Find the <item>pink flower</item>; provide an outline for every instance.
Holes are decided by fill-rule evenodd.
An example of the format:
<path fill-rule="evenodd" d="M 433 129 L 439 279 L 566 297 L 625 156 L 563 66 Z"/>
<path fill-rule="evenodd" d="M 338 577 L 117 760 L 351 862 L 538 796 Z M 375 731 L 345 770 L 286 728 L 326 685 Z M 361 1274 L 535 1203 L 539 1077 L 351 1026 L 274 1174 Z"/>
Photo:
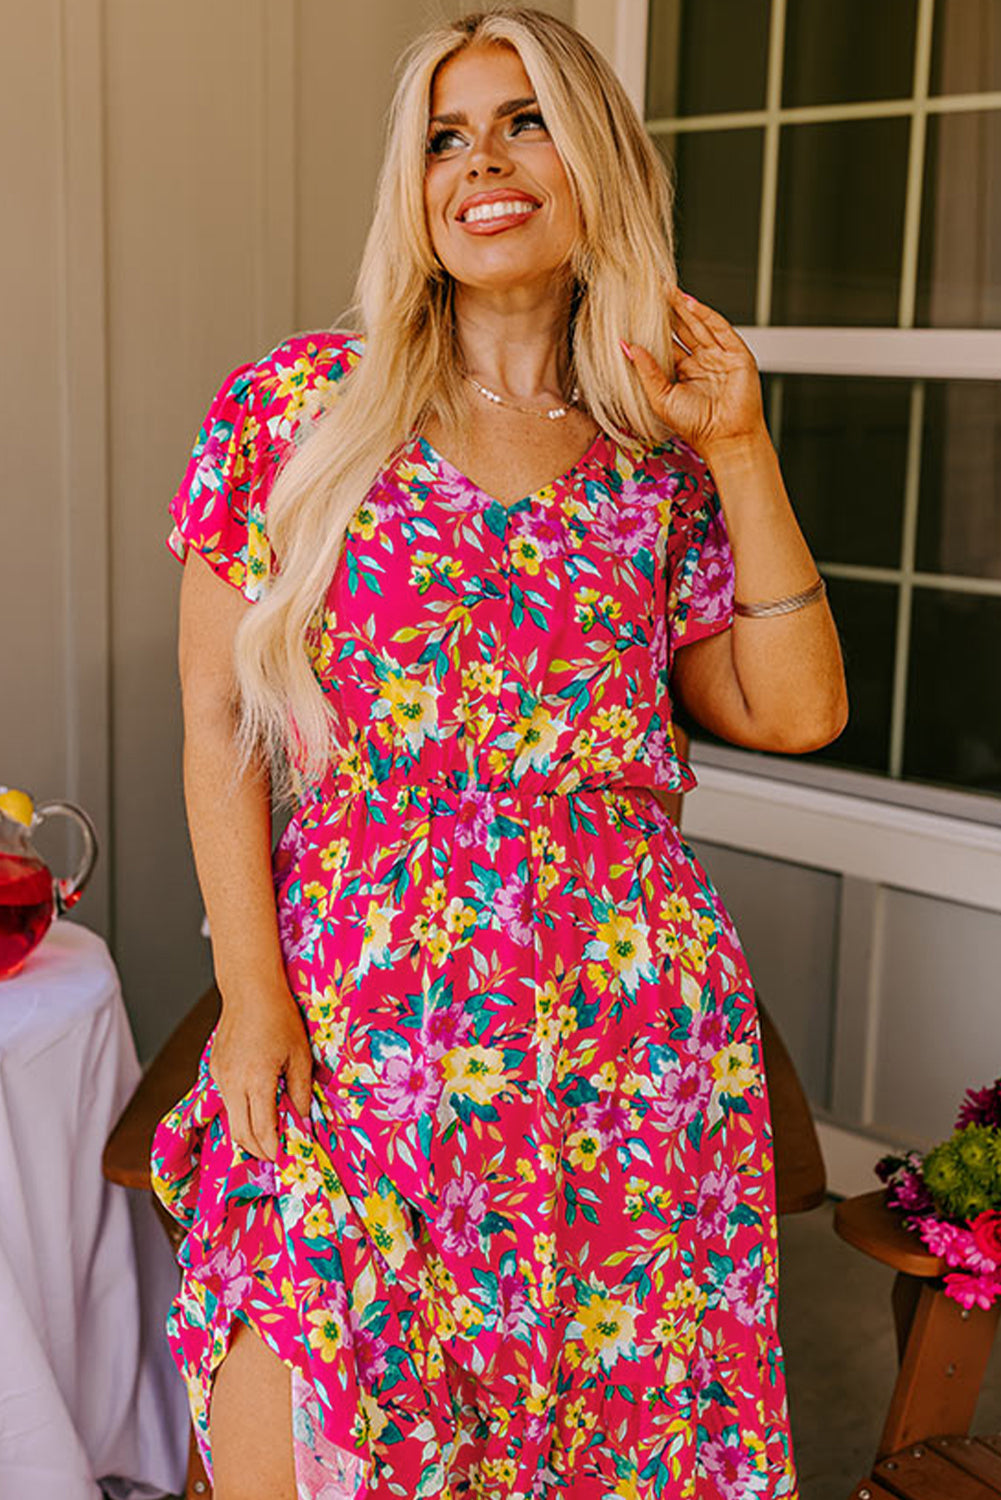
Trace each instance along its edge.
<path fill-rule="evenodd" d="M 712 1092 L 712 1081 L 709 1072 L 699 1060 L 690 1060 L 680 1067 L 668 1070 L 662 1075 L 660 1096 L 654 1096 L 655 1107 L 669 1128 L 681 1129 L 708 1105 Z"/>
<path fill-rule="evenodd" d="M 254 1283 L 246 1257 L 240 1248 L 232 1249 L 227 1245 L 222 1245 L 205 1261 L 198 1274 L 200 1280 L 217 1280 L 219 1284 L 218 1296 L 221 1307 L 226 1310 L 241 1306 L 253 1290 Z"/>
<path fill-rule="evenodd" d="M 728 1216 L 740 1201 L 741 1191 L 739 1175 L 734 1172 L 724 1169 L 706 1173 L 700 1180 L 696 1216 L 699 1234 L 705 1238 L 721 1236 L 724 1232 Z"/>
<path fill-rule="evenodd" d="M 994 1211 L 985 1211 L 976 1215 L 970 1222 L 970 1228 L 977 1246 L 981 1253 L 995 1264 L 1001 1263 L 1001 1213 Z"/>
<path fill-rule="evenodd" d="M 975 1305 L 988 1310 L 1001 1292 L 1001 1277 L 994 1273 L 980 1275 L 958 1272 L 951 1272 L 944 1277 L 944 1287 L 946 1294 L 968 1309 Z"/>
<path fill-rule="evenodd" d="M 527 883 L 515 875 L 497 892 L 494 901 L 494 912 L 501 925 L 505 927 L 510 938 L 520 946 L 526 946 L 532 942 L 533 935 L 530 920 L 531 908 Z"/>
<path fill-rule="evenodd" d="M 996 1127 L 1001 1127 L 1001 1078 L 992 1084 L 978 1090 L 968 1088 L 957 1118 L 956 1128 L 961 1129 L 970 1124 L 978 1124 Z"/>
<path fill-rule="evenodd" d="M 465 1173 L 447 1183 L 441 1194 L 435 1222 L 443 1237 L 442 1246 L 447 1253 L 465 1254 L 479 1251 L 478 1225 L 484 1216 L 489 1199 L 489 1187 L 472 1173 Z"/>
<path fill-rule="evenodd" d="M 644 503 L 635 493 L 635 488 L 626 484 L 619 499 L 614 503 L 596 507 L 592 527 L 593 534 L 615 554 L 632 556 L 641 548 L 654 548 L 660 525 L 657 504 L 660 496 L 652 496 Z"/>
<path fill-rule="evenodd" d="M 689 1034 L 689 1044 L 700 1061 L 706 1061 L 716 1056 L 726 1045 L 729 1035 L 729 1024 L 725 1015 L 720 1009 L 706 1013 L 702 1012 L 697 1013 L 692 1022 Z"/>
<path fill-rule="evenodd" d="M 455 837 L 457 845 L 464 847 L 471 845 L 481 845 L 487 842 L 489 826 L 496 816 L 493 794 L 489 790 L 474 785 L 461 791 L 456 814 Z"/>
<path fill-rule="evenodd" d="M 589 1130 L 596 1130 L 600 1135 L 603 1149 L 613 1145 L 617 1145 L 626 1139 L 632 1127 L 631 1113 L 628 1107 L 611 1101 L 596 1101 L 585 1105 L 578 1116 L 577 1126 Z"/>
<path fill-rule="evenodd" d="M 715 1436 L 699 1447 L 699 1462 L 705 1474 L 715 1485 L 720 1500 L 745 1500 L 753 1493 L 754 1467 L 752 1459 L 739 1440 L 728 1440 L 720 1436 Z"/>
<path fill-rule="evenodd" d="M 441 1086 L 434 1063 L 418 1053 L 395 1053 L 384 1062 L 381 1077 L 374 1090 L 377 1100 L 389 1118 L 404 1120 L 417 1119 L 437 1104 Z"/>
<path fill-rule="evenodd" d="M 425 1046 L 430 1059 L 437 1060 L 453 1048 L 462 1045 L 473 1023 L 471 1016 L 467 1015 L 461 1007 L 448 1009 L 442 1008 L 433 1010 L 428 1017 L 421 1035 L 421 1041 Z"/>
<path fill-rule="evenodd" d="M 743 1261 L 727 1281 L 728 1301 L 740 1322 L 749 1327 L 761 1321 L 768 1299 L 768 1290 L 765 1282 L 763 1266 Z"/>
<path fill-rule="evenodd" d="M 732 597 L 733 565 L 729 555 L 721 551 L 711 552 L 711 538 L 707 538 L 701 557 L 701 566 L 694 576 L 692 586 L 692 609 L 702 621 L 713 622 L 725 616 L 729 611 Z"/>

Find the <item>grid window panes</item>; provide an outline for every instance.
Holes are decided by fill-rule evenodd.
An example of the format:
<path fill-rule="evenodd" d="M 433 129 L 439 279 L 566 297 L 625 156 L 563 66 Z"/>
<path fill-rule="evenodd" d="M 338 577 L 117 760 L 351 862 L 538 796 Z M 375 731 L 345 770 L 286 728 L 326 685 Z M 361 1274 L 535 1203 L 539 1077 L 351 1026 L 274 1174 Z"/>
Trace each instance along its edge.
<path fill-rule="evenodd" d="M 979 330 L 1001 330 L 1001 0 L 708 0 L 650 0 L 647 122 L 674 178 L 679 280 L 735 324 L 769 326 L 798 341 L 794 373 L 782 373 L 781 343 L 762 377 L 766 416 L 795 508 L 828 586 L 845 653 L 852 714 L 846 733 L 811 759 L 910 781 L 1001 794 L 1001 691 L 984 665 L 1001 657 L 1001 384 L 981 379 L 941 378 L 930 361 L 905 377 L 877 377 L 862 357 L 846 374 L 823 374 L 824 330 Z M 803 373 L 803 336 L 817 330 L 817 374 Z"/>

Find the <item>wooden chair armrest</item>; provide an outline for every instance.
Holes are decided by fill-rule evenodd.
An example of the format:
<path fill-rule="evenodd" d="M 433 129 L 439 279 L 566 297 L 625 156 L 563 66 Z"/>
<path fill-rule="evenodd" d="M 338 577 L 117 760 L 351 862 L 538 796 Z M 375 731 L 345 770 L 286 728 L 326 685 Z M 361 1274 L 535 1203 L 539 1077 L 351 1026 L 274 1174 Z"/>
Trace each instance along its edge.
<path fill-rule="evenodd" d="M 165 1043 L 145 1073 L 106 1143 L 102 1159 L 103 1174 L 108 1180 L 132 1188 L 150 1190 L 150 1155 L 153 1137 L 158 1122 L 192 1086 L 196 1080 L 199 1058 L 218 1017 L 221 1002 L 217 988 L 213 985 L 189 1011 Z"/>
<path fill-rule="evenodd" d="M 848 1198 L 835 1205 L 834 1229 L 847 1242 L 864 1253 L 904 1273 L 921 1278 L 933 1278 L 941 1276 L 947 1268 L 944 1260 L 930 1253 L 917 1234 L 905 1228 L 898 1213 L 887 1207 L 886 1198 L 887 1189 L 882 1189 Z"/>
<path fill-rule="evenodd" d="M 820 1205 L 826 1193 L 826 1171 L 811 1110 L 789 1053 L 766 1007 L 759 996 L 757 1003 L 774 1141 L 777 1213 L 784 1214 L 806 1211 Z"/>

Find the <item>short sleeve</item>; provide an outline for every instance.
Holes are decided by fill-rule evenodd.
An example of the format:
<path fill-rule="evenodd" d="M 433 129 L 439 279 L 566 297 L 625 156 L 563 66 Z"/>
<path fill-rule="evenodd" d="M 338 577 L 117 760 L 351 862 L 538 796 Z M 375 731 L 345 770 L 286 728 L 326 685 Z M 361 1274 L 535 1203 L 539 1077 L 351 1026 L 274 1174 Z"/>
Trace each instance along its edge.
<path fill-rule="evenodd" d="M 266 469 L 275 467 L 274 456 L 266 450 L 267 434 L 261 423 L 255 398 L 254 364 L 237 367 L 224 382 L 212 402 L 197 437 L 184 477 L 169 507 L 174 524 L 166 543 L 182 562 L 192 546 L 224 580 L 253 602 L 259 599 L 271 571 L 271 551 L 265 530 L 264 511 Z"/>
<path fill-rule="evenodd" d="M 686 448 L 693 461 L 695 483 L 679 488 L 673 499 L 668 537 L 667 555 L 669 571 L 667 609 L 672 651 L 730 628 L 733 622 L 734 570 L 732 553 L 720 499 L 709 466 L 692 449 Z"/>

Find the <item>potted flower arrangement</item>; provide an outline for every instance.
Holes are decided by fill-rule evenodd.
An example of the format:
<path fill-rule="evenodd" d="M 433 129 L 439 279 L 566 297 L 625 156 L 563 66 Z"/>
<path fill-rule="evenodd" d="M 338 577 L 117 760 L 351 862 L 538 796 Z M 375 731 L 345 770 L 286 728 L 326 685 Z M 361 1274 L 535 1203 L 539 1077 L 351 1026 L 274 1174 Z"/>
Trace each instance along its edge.
<path fill-rule="evenodd" d="M 968 1090 L 958 1115 L 953 1135 L 923 1156 L 917 1151 L 881 1157 L 874 1170 L 887 1187 L 887 1205 L 901 1212 L 906 1227 L 917 1233 L 931 1253 L 942 1258 L 949 1269 L 943 1278 L 945 1293 L 968 1309 L 975 1305 L 987 1310 L 1001 1294 L 1001 1077 L 985 1088 Z"/>

